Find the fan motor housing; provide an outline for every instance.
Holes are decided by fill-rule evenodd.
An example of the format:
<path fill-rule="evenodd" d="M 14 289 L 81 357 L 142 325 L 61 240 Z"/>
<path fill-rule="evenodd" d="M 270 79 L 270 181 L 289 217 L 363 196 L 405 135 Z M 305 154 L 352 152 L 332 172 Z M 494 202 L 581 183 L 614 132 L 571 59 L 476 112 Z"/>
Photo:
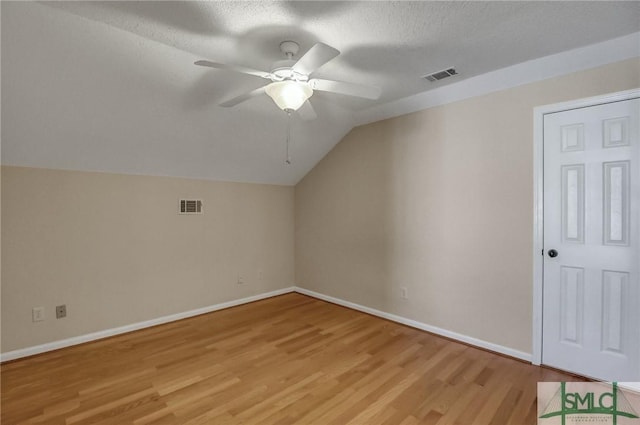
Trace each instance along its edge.
<path fill-rule="evenodd" d="M 278 80 L 292 80 L 304 82 L 308 81 L 309 77 L 305 75 L 295 72 L 291 67 L 297 62 L 294 60 L 282 60 L 274 63 L 271 68 L 271 73 L 278 77 Z"/>

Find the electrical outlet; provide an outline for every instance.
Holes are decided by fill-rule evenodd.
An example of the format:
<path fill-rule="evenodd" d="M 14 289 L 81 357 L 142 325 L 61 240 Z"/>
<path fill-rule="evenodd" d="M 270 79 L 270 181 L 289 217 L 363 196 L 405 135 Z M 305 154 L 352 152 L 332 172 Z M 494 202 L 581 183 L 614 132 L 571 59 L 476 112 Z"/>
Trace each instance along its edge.
<path fill-rule="evenodd" d="M 34 307 L 32 310 L 32 320 L 33 322 L 44 321 L 45 317 L 44 316 L 44 307 Z"/>
<path fill-rule="evenodd" d="M 407 298 L 408 300 L 408 291 L 407 287 L 401 287 L 401 298 L 406 300 Z"/>
<path fill-rule="evenodd" d="M 238 275 L 237 284 L 244 284 L 245 282 L 244 277 L 242 275 Z"/>
<path fill-rule="evenodd" d="M 67 314 L 66 309 L 66 305 L 58 305 L 60 306 L 56 306 L 56 318 L 58 319 L 66 317 Z"/>

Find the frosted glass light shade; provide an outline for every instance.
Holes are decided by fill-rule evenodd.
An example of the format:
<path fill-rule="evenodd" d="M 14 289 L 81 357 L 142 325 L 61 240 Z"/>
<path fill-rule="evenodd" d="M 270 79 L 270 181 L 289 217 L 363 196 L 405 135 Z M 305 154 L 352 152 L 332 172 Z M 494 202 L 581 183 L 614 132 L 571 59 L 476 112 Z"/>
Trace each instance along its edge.
<path fill-rule="evenodd" d="M 308 84 L 294 81 L 284 81 L 280 82 L 275 82 L 266 86 L 265 91 L 282 110 L 298 110 L 304 103 L 313 93 L 313 91 Z"/>

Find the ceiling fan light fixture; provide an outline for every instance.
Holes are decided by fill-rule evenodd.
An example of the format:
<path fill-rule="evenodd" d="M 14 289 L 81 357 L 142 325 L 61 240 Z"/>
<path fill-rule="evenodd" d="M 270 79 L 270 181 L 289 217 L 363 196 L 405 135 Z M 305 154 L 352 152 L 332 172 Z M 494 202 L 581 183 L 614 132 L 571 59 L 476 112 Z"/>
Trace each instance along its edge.
<path fill-rule="evenodd" d="M 288 80 L 287 81 L 275 82 L 270 84 L 265 87 L 265 91 L 273 100 L 280 109 L 287 111 L 296 111 L 302 106 L 313 93 L 313 91 L 307 83 Z"/>

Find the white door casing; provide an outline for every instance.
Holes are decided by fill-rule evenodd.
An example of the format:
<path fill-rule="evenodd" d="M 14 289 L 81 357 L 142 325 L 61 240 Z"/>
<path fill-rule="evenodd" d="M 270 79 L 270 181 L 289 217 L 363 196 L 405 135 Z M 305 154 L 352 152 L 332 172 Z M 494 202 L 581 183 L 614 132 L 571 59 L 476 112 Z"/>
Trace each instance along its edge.
<path fill-rule="evenodd" d="M 536 181 L 534 245 L 534 344 L 533 361 L 603 380 L 640 381 L 640 148 L 639 143 L 640 91 L 630 91 L 612 95 L 538 108 L 535 112 Z M 549 256 L 551 248 L 559 253 L 554 259 Z"/>

